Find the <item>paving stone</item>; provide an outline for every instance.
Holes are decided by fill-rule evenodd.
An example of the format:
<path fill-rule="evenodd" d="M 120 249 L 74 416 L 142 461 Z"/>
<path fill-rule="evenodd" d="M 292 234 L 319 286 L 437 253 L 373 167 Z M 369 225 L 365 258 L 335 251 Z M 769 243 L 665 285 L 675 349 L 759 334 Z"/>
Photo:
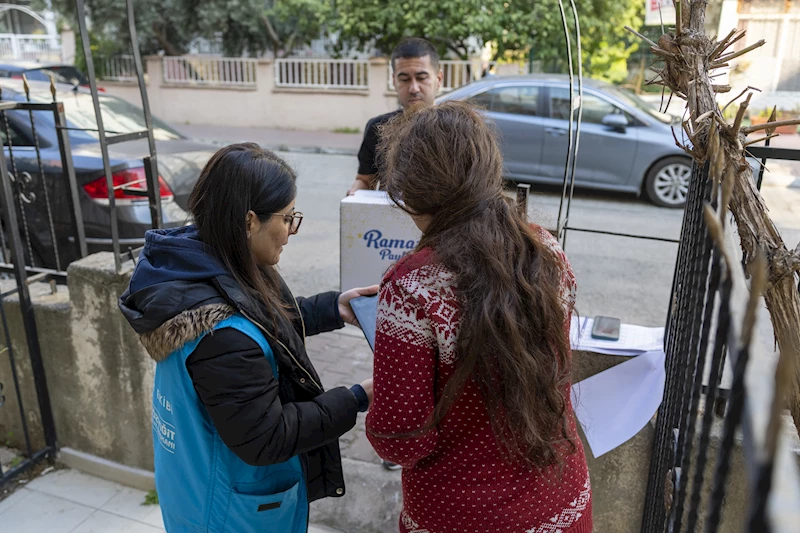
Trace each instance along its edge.
<path fill-rule="evenodd" d="M 341 386 L 349 387 L 372 376 L 373 366 L 373 354 L 364 336 L 347 331 L 340 330 L 308 337 L 306 345 L 309 356 L 314 363 L 326 389 Z M 366 436 L 364 424 L 365 415 L 360 414 L 356 426 L 349 432 L 340 438 L 340 448 L 344 457 L 378 464 L 379 459 Z"/>

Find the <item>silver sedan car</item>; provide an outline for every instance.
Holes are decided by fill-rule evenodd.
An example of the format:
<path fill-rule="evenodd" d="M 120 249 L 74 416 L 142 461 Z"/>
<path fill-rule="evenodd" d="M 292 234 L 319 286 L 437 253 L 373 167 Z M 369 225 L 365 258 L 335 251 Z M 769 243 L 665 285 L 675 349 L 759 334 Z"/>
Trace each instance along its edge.
<path fill-rule="evenodd" d="M 691 160 L 675 143 L 671 127 L 677 125 L 676 132 L 680 138 L 679 118 L 659 112 L 632 93 L 601 81 L 585 79 L 582 102 L 583 110 L 580 143 L 575 173 L 576 187 L 599 189 L 646 195 L 655 205 L 678 208 L 685 204 L 691 171 Z M 499 130 L 505 165 L 505 178 L 516 182 L 562 184 L 568 145 L 568 130 L 570 107 L 569 80 L 565 75 L 530 75 L 508 77 L 488 77 L 441 96 L 437 102 L 454 99 L 470 101 L 483 108 Z"/>

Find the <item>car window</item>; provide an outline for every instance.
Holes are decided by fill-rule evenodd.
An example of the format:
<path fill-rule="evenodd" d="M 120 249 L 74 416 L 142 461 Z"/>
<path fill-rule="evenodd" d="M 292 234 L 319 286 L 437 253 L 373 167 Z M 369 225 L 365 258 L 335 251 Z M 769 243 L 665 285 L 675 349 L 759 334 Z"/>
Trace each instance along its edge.
<path fill-rule="evenodd" d="M 534 86 L 511 86 L 509 87 L 500 87 L 488 90 L 469 99 L 471 102 L 485 108 L 489 111 L 502 113 L 506 113 L 529 116 L 537 116 L 537 106 L 538 102 L 539 88 Z"/>
<path fill-rule="evenodd" d="M 79 71 L 73 67 L 51 67 L 47 68 L 41 68 L 28 70 L 23 73 L 29 81 L 37 81 L 49 83 L 52 77 L 55 82 L 72 85 L 79 85 L 83 84 L 82 78 Z"/>
<path fill-rule="evenodd" d="M 45 69 L 32 69 L 24 72 L 26 78 L 30 81 L 37 81 L 50 82 L 50 78 L 47 74 Z M 57 77 L 56 81 L 58 82 L 60 81 Z"/>
<path fill-rule="evenodd" d="M 585 123 L 601 124 L 603 117 L 609 114 L 625 114 L 629 121 L 632 122 L 632 117 L 614 105 L 596 96 L 589 94 L 584 94 L 582 98 L 582 105 L 583 109 L 582 120 Z M 569 120 L 570 112 L 570 91 L 565 88 L 551 88 L 550 92 L 551 110 L 551 117 L 563 120 Z M 575 110 L 577 119 L 577 114 L 579 102 Z"/>
<path fill-rule="evenodd" d="M 615 87 L 605 88 L 605 92 L 632 107 L 636 108 L 645 113 L 649 116 L 658 120 L 663 123 L 668 124 L 672 123 L 676 121 L 680 121 L 679 117 L 674 117 L 667 113 L 662 113 L 655 109 L 649 104 L 633 93 L 627 90 Z"/>
<path fill-rule="evenodd" d="M 56 82 L 67 83 L 73 85 L 88 85 L 89 81 L 77 68 L 69 66 L 58 66 L 54 67 L 50 67 L 44 70 L 48 71 L 54 74 Z"/>
<path fill-rule="evenodd" d="M 69 127 L 73 128 L 69 133 L 71 141 L 79 143 L 92 142 L 98 139 L 97 128 L 97 124 L 91 95 L 84 92 L 59 92 L 57 99 L 64 104 L 64 111 Z M 146 128 L 142 109 L 123 100 L 109 95 L 99 95 L 99 101 L 105 129 L 108 135 L 126 134 L 145 130 Z M 176 140 L 186 138 L 164 122 L 152 116 L 153 132 L 156 140 Z M 52 98 L 49 94 L 35 93 L 30 95 L 35 102 L 49 102 Z M 52 124 L 52 114 L 41 112 L 42 119 Z"/>
<path fill-rule="evenodd" d="M 14 125 L 9 120 L 9 135 L 7 135 L 4 127 L 0 127 L 0 138 L 2 138 L 3 146 L 9 146 L 8 140 L 10 136 L 12 147 L 25 146 L 34 146 L 33 142 L 17 131 Z"/>

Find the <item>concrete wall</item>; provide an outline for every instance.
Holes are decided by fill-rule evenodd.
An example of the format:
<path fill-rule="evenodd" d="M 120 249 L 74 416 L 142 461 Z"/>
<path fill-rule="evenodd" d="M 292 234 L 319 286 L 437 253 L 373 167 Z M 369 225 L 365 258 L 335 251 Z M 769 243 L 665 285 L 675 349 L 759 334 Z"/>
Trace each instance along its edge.
<path fill-rule="evenodd" d="M 0 356 L 0 382 L 3 386 L 4 405 L 0 409 L 0 444 L 5 444 L 24 450 L 25 443 L 17 393 L 12 377 L 9 354 L 13 354 L 20 386 L 24 415 L 32 438 L 31 445 L 35 450 L 44 446 L 42 427 L 25 334 L 20 311 L 18 298 L 15 294 L 2 301 L 2 310 L 5 316 L 10 334 L 10 344 L 6 338 L 4 330 L 0 329 L 0 348 L 3 352 Z M 30 295 L 36 302 L 34 312 L 38 328 L 42 353 L 55 354 L 63 354 L 71 334 L 70 327 L 70 307 L 68 295 L 63 289 L 53 295 L 49 286 L 41 283 L 30 285 Z M 0 290 L 5 291 L 16 288 L 16 284 L 13 279 L 0 281 Z M 47 378 L 59 382 L 59 377 L 51 365 L 47 364 Z M 61 402 L 59 398 L 51 398 L 55 409 L 59 408 Z"/>
<path fill-rule="evenodd" d="M 147 57 L 148 97 L 153 115 L 165 121 L 173 123 L 275 128 L 305 130 L 331 130 L 339 128 L 351 128 L 362 129 L 369 119 L 397 108 L 396 94 L 387 89 L 388 61 L 384 58 L 374 58 L 370 61 L 369 90 L 299 89 L 276 88 L 274 61 L 267 59 L 258 61 L 256 74 L 257 86 L 252 88 L 187 86 L 167 83 L 163 79 L 163 71 L 160 57 Z M 120 97 L 138 106 L 142 102 L 136 83 L 103 81 L 99 84 L 110 94 Z"/>
<path fill-rule="evenodd" d="M 30 285 L 60 446 L 87 453 L 131 467 L 152 470 L 152 448 L 150 422 L 152 385 L 155 366 L 118 310 L 117 299 L 128 284 L 132 263 L 119 275 L 115 274 L 111 253 L 99 253 L 69 265 L 68 287 L 60 287 L 54 295 L 44 283 Z M 584 440 L 592 483 L 595 531 L 606 533 L 634 533 L 640 530 L 655 425 L 652 421 L 635 438 L 599 458 L 593 458 Z M 349 531 L 385 531 L 394 529 L 400 501 L 399 476 L 371 464 L 347 459 L 345 467 L 349 490 L 347 498 L 326 500 L 313 506 L 315 520 Z M 17 369 L 21 379 L 26 418 L 30 426 L 35 446 L 42 446 L 41 426 L 18 303 L 11 297 L 4 303 Z M 737 440 L 727 488 L 727 503 L 721 531 L 737 531 L 745 510 L 745 468 L 742 462 L 741 445 Z M 0 410 L 0 441 L 8 440 L 13 447 L 24 447 L 14 388 L 6 354 L 0 352 L 0 382 L 4 383 L 6 403 Z M 627 360 L 622 357 L 576 352 L 573 380 L 578 381 Z M 710 458 L 716 456 L 721 423 L 719 419 L 709 446 Z M 2 281 L 0 288 L 6 290 L 15 285 L 10 281 Z M 795 437 L 794 448 L 800 454 L 800 445 Z M 715 468 L 713 458 L 708 463 L 708 469 Z M 709 469 L 706 478 L 709 483 L 713 477 Z M 711 492 L 705 486 L 702 495 Z"/>
<path fill-rule="evenodd" d="M 150 432 L 152 386 L 155 366 L 118 310 L 117 299 L 128 284 L 129 273 L 115 274 L 111 253 L 94 254 L 69 266 L 68 287 L 59 287 L 55 295 L 46 284 L 31 284 L 39 336 L 59 444 L 130 466 L 152 470 L 153 456 Z M 5 307 L 27 417 L 35 448 L 43 445 L 40 420 L 18 300 L 10 297 Z M 24 449 L 23 434 L 7 356 L 0 358 L 0 380 L 5 386 L 7 402 L 0 410 L 0 438 L 19 448 Z"/>

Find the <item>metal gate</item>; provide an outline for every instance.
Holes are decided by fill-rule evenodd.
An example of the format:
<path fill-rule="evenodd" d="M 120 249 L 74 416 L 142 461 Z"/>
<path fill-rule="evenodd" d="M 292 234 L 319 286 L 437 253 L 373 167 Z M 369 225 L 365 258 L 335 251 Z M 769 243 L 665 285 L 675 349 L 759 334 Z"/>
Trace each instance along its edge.
<path fill-rule="evenodd" d="M 0 133 L 3 139 L 4 153 L 0 160 L 0 211 L 3 217 L 0 232 L 0 271 L 5 279 L 0 285 L 0 317 L 3 341 L 0 355 L 8 360 L 6 383 L 0 383 L 0 423 L 21 429 L 21 438 L 11 439 L 22 448 L 22 458 L 5 471 L 0 463 L 0 486 L 45 458 L 53 459 L 56 451 L 56 433 L 31 298 L 28 285 L 33 282 L 50 280 L 55 290 L 55 283 L 66 280 L 66 264 L 71 260 L 86 255 L 83 222 L 63 105 L 55 101 L 55 90 L 52 103 L 33 102 L 27 81 L 23 80 L 21 92 L 0 91 Z M 9 296 L 17 300 L 25 334 L 25 347 L 30 359 L 25 363 L 27 380 L 21 378 L 20 366 L 23 361 L 13 347 L 9 326 Z M 25 388 L 32 381 L 39 410 L 31 417 L 32 406 L 26 404 Z M 49 128 L 57 140 L 57 146 L 40 147 L 40 138 L 44 128 Z M 31 423 L 41 426 L 43 439 L 31 432 Z M 14 411 L 18 412 L 17 424 L 13 424 Z"/>
<path fill-rule="evenodd" d="M 711 184 L 707 169 L 695 166 L 684 217 L 666 333 L 666 381 L 664 397 L 658 413 L 642 529 L 645 533 L 715 531 L 720 529 L 737 433 L 741 434 L 747 476 L 747 523 L 740 529 L 755 533 L 800 530 L 800 480 L 797 467 L 780 435 L 782 406 L 786 390 L 777 377 L 796 354 L 782 353 L 775 369 L 763 364 L 747 365 L 752 355 L 757 357 L 759 348 L 753 331 L 758 299 L 751 296 L 732 236 L 730 216 L 718 207 L 722 186 Z M 714 457 L 708 449 L 716 418 L 722 418 L 719 447 Z M 733 376 L 729 390 L 721 390 L 720 381 L 727 357 Z M 758 156 L 777 158 L 779 154 L 760 147 Z M 786 157 L 797 159 L 800 155 L 781 153 Z M 760 294 L 761 290 L 754 286 L 752 293 Z"/>
<path fill-rule="evenodd" d="M 4 146 L 4 157 L 0 157 L 0 211 L 3 217 L 0 232 L 0 275 L 7 280 L 0 280 L 0 319 L 4 344 L 0 344 L 0 365 L 7 356 L 9 364 L 4 383 L 0 382 L 0 430 L 14 418 L 12 411 L 18 412 L 17 426 L 23 434 L 15 439 L 24 457 L 5 471 L 0 463 L 0 486 L 45 459 L 53 459 L 57 450 L 56 433 L 33 308 L 28 285 L 35 281 L 50 281 L 53 288 L 66 281 L 66 268 L 71 261 L 88 255 L 80 193 L 70 147 L 70 130 L 96 132 L 103 161 L 103 171 L 108 197 L 108 219 L 116 271 L 120 271 L 122 262 L 135 252 L 121 253 L 115 200 L 118 190 L 127 194 L 147 197 L 153 229 L 162 227 L 162 217 L 155 143 L 135 25 L 133 0 L 125 0 L 137 79 L 142 97 L 146 129 L 124 135 L 105 131 L 90 47 L 83 0 L 75 0 L 79 28 L 88 74 L 97 128 L 73 128 L 66 122 L 63 105 L 57 101 L 56 87 L 51 78 L 50 93 L 53 100 L 45 102 L 40 93 L 32 96 L 24 74 L 20 90 L 5 92 L 0 86 L 0 133 Z M 108 150 L 108 145 L 144 138 L 148 139 L 149 155 L 143 158 L 146 189 L 114 184 Z M 22 359 L 14 353 L 9 326 L 7 297 L 18 298 L 29 361 L 29 372 L 26 364 L 25 380 L 21 378 Z M 42 438 L 31 431 L 32 421 L 41 426 Z M 31 380 L 35 390 L 35 401 L 25 389 Z M 38 412 L 30 411 L 33 400 L 38 404 Z M 51 140 L 41 145 L 40 137 Z M 49 127 L 48 136 L 40 135 Z"/>

